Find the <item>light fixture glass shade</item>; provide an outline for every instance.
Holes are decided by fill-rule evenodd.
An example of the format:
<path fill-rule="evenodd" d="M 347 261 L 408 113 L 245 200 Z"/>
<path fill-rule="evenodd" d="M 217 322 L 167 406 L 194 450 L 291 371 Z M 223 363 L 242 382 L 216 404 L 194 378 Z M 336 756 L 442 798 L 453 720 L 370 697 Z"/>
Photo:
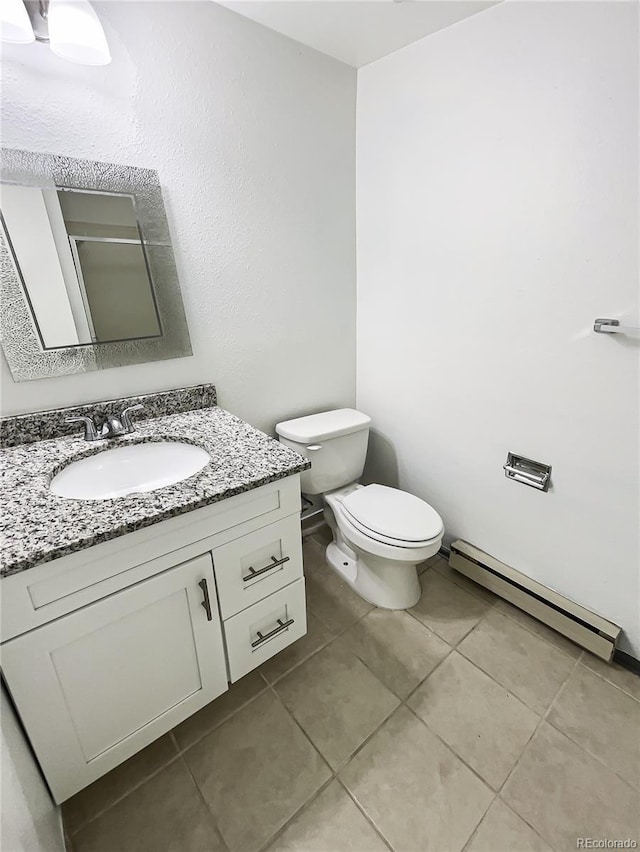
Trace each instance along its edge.
<path fill-rule="evenodd" d="M 0 5 L 0 36 L 2 41 L 11 43 L 24 44 L 33 42 L 35 38 L 27 11 L 22 0 L 1 0 Z"/>
<path fill-rule="evenodd" d="M 111 57 L 105 34 L 97 15 L 87 0 L 49 0 L 48 21 L 50 44 L 51 51 L 61 58 L 84 65 L 105 65 L 110 63 Z"/>

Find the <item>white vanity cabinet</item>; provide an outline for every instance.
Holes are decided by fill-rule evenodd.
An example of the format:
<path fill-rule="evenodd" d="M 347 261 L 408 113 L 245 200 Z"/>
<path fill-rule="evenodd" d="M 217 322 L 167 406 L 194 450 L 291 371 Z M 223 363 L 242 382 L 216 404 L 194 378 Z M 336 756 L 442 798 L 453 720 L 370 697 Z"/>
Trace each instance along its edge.
<path fill-rule="evenodd" d="M 221 626 L 216 604 L 212 558 L 207 554 L 180 565 L 8 642 L 2 649 L 2 668 L 35 751 L 50 779 L 55 779 L 55 797 L 64 798 L 97 778 L 228 689 Z M 211 615 L 201 606 L 204 590 L 208 591 Z"/>
<path fill-rule="evenodd" d="M 228 689 L 228 682 L 236 680 L 306 633 L 305 597 L 302 564 L 298 476 L 293 476 L 3 579 L 1 584 L 3 617 L 0 656 L 2 673 L 56 801 L 60 803 L 132 755 Z"/>

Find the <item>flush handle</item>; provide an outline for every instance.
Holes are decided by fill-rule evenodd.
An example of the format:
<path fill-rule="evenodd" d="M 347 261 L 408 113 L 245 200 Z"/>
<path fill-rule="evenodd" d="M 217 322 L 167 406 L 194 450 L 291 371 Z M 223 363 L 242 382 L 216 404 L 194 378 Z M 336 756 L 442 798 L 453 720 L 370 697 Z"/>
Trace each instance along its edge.
<path fill-rule="evenodd" d="M 255 570 L 252 566 L 249 566 L 249 573 L 241 579 L 246 582 L 271 570 L 291 560 L 288 556 L 278 559 L 272 555 L 271 557 L 272 562 L 259 570 Z"/>
<path fill-rule="evenodd" d="M 306 447 L 306 450 L 310 452 L 314 452 L 318 451 L 322 449 L 322 445 L 316 445 L 310 445 Z"/>
<path fill-rule="evenodd" d="M 198 585 L 202 589 L 203 595 L 203 599 L 201 603 L 202 606 L 205 610 L 207 617 L 207 621 L 212 621 L 212 614 L 210 601 L 207 582 L 205 578 L 204 578 L 199 581 Z"/>

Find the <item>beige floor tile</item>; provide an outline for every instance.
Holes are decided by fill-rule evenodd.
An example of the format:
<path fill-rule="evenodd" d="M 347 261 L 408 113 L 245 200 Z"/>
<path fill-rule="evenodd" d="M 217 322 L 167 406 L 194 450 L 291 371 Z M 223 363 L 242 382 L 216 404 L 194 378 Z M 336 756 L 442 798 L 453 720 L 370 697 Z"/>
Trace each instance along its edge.
<path fill-rule="evenodd" d="M 530 631 L 544 639 L 548 642 L 574 659 L 578 659 L 583 649 L 559 633 L 503 599 L 498 598 L 495 606 L 495 610 L 517 622 Z"/>
<path fill-rule="evenodd" d="M 253 852 L 264 845 L 330 777 L 330 770 L 293 721 L 273 693 L 269 691 L 254 700 L 184 754 L 200 789 L 214 815 L 221 833 L 231 852 Z"/>
<path fill-rule="evenodd" d="M 322 793 L 301 811 L 286 829 L 269 848 L 269 852 L 388 852 L 388 848 L 348 795 L 337 781 L 333 781 Z"/>
<path fill-rule="evenodd" d="M 340 767 L 399 703 L 397 697 L 390 692 L 340 640 L 336 641 L 275 684 L 275 689 L 300 725 L 333 768 Z"/>
<path fill-rule="evenodd" d="M 389 689 L 404 699 L 452 650 L 447 643 L 405 612 L 374 609 L 344 634 L 343 641 Z"/>
<path fill-rule="evenodd" d="M 490 805 L 493 795 L 489 788 L 438 740 L 436 736 L 405 707 L 400 707 L 342 772 L 341 777 L 368 815 L 397 852 L 460 852 Z"/>
<path fill-rule="evenodd" d="M 431 729 L 441 737 L 486 781 L 495 789 L 499 789 L 507 777 L 539 722 L 540 717 L 462 656 L 454 651 L 418 689 L 410 699 L 409 704 Z"/>
<path fill-rule="evenodd" d="M 466 848 L 465 852 L 552 852 L 551 847 L 503 802 L 496 798 L 483 820 L 470 843 Z"/>
<path fill-rule="evenodd" d="M 640 787 L 640 703 L 581 665 L 578 665 L 563 688 L 550 711 L 548 721 L 636 787 Z"/>
<path fill-rule="evenodd" d="M 371 610 L 372 606 L 358 595 L 325 563 L 324 548 L 315 542 L 309 541 L 304 544 L 304 566 L 306 581 L 307 604 L 310 611 L 319 618 L 330 631 L 336 634 L 342 632 Z"/>
<path fill-rule="evenodd" d="M 516 768 L 500 794 L 512 808 L 544 837 L 557 852 L 568 852 L 577 848 L 577 838 L 582 837 L 617 839 L 631 838 L 640 843 L 640 812 L 637 792 L 582 749 L 544 721 L 530 742 Z"/>
<path fill-rule="evenodd" d="M 260 667 L 260 672 L 268 681 L 272 683 L 308 658 L 332 639 L 333 635 L 313 613 L 307 612 L 307 633 L 297 641 L 270 659 Z"/>
<path fill-rule="evenodd" d="M 455 569 L 451 568 L 447 560 L 442 559 L 433 567 L 437 572 L 457 585 L 492 605 L 499 600 L 496 595 Z"/>
<path fill-rule="evenodd" d="M 456 645 L 480 620 L 489 610 L 489 605 L 475 596 L 468 593 L 460 587 L 445 578 L 435 570 L 429 570 L 420 577 L 422 592 L 421 600 L 410 611 L 423 623 L 452 645 Z"/>
<path fill-rule="evenodd" d="M 440 562 L 444 561 L 440 554 L 436 554 L 418 565 L 417 568 L 419 574 L 421 574 L 440 563 Z"/>
<path fill-rule="evenodd" d="M 538 713 L 544 713 L 573 668 L 575 661 L 512 620 L 496 612 L 492 612 L 460 644 L 459 651 Z"/>
<path fill-rule="evenodd" d="M 252 671 L 244 677 L 230 686 L 227 692 L 215 699 L 175 728 L 174 733 L 179 748 L 183 750 L 189 747 L 227 719 L 241 707 L 267 688 L 267 684 L 257 671 Z"/>
<path fill-rule="evenodd" d="M 585 651 L 581 659 L 581 663 L 586 666 L 636 699 L 640 701 L 640 676 L 616 663 L 608 663 Z"/>
<path fill-rule="evenodd" d="M 166 734 L 63 803 L 62 812 L 65 826 L 70 833 L 74 833 L 83 824 L 113 804 L 164 766 L 178 754 L 170 734 Z"/>
<path fill-rule="evenodd" d="M 217 833 L 209 811 L 203 802 L 192 779 L 183 762 L 179 758 L 94 821 L 87 824 L 73 839 L 77 852 L 173 852 L 220 852 L 225 849 Z"/>

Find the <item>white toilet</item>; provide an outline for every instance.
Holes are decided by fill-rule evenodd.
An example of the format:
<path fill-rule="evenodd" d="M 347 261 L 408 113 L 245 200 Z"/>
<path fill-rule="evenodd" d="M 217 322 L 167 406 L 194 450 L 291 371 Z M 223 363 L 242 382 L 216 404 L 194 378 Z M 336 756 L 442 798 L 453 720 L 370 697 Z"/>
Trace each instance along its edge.
<path fill-rule="evenodd" d="M 362 597 L 376 606 L 389 609 L 406 609 L 416 604 L 421 594 L 416 565 L 439 551 L 444 531 L 442 519 L 430 505 L 407 492 L 377 484 L 362 486 L 357 482 L 363 471 L 367 448 L 370 417 L 353 409 L 339 409 L 285 421 L 275 426 L 280 441 L 310 460 L 313 468 L 302 473 L 301 491 L 307 495 L 322 495 L 325 503 L 324 516 L 333 533 L 334 541 L 328 545 L 326 554 L 329 565 Z"/>

